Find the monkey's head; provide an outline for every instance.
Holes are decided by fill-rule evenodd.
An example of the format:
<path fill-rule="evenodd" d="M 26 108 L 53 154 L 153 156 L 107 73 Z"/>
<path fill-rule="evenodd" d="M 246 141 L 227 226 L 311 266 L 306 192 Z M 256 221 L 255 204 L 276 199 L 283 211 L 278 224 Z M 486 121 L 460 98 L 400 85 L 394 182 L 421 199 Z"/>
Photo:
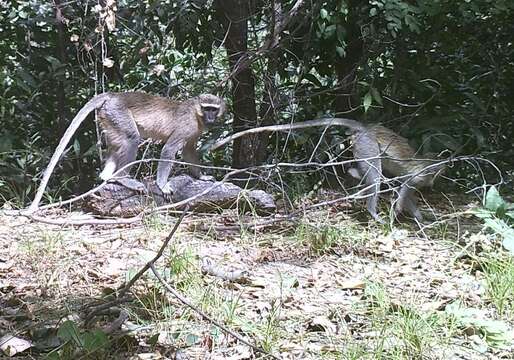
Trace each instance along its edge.
<path fill-rule="evenodd" d="M 210 94 L 202 94 L 198 96 L 196 108 L 197 116 L 202 119 L 203 124 L 208 127 L 214 123 L 220 117 L 224 114 L 225 110 L 225 103 L 222 99 L 217 96 Z"/>

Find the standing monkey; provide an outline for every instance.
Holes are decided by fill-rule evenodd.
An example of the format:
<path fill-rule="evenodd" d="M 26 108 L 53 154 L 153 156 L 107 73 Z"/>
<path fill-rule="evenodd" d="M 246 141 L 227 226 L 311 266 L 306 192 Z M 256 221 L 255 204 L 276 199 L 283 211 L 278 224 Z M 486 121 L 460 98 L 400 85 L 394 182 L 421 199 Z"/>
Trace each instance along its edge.
<path fill-rule="evenodd" d="M 367 210 L 375 220 L 381 221 L 377 213 L 378 194 L 383 177 L 382 173 L 395 177 L 400 177 L 401 184 L 398 198 L 395 205 L 395 215 L 406 212 L 415 217 L 418 221 L 422 221 L 422 216 L 416 205 L 415 192 L 424 187 L 432 186 L 434 179 L 445 165 L 429 159 L 415 159 L 416 155 L 414 149 L 409 145 L 407 140 L 394 132 L 380 125 L 366 126 L 357 121 L 343 118 L 328 118 L 282 125 L 268 126 L 246 130 L 235 134 L 214 144 L 210 150 L 218 148 L 238 137 L 248 134 L 266 131 L 289 131 L 294 129 L 307 128 L 317 126 L 343 126 L 349 128 L 352 135 L 353 156 L 357 160 L 356 167 L 349 170 L 350 175 L 362 179 L 367 188 Z"/>
<path fill-rule="evenodd" d="M 153 139 L 164 143 L 161 154 L 161 160 L 174 160 L 178 151 L 182 150 L 183 159 L 192 164 L 191 172 L 194 177 L 201 178 L 201 170 L 193 164 L 199 164 L 196 148 L 197 139 L 201 134 L 205 127 L 213 124 L 225 111 L 225 103 L 221 98 L 210 94 L 203 94 L 181 102 L 140 92 L 126 92 L 122 93 L 105 93 L 95 96 L 78 112 L 61 139 L 44 173 L 43 178 L 33 201 L 29 207 L 29 211 L 36 211 L 50 177 L 57 163 L 74 133 L 90 112 L 98 109 L 98 114 L 100 125 L 105 135 L 108 153 L 104 168 L 100 175 L 102 180 L 109 180 L 116 171 L 135 160 L 137 155 L 138 145 L 141 139 Z M 169 174 L 172 168 L 172 161 L 163 161 L 158 163 L 156 183 L 165 194 L 170 192 L 167 182 Z M 122 170 L 122 175 L 128 174 L 129 168 Z"/>

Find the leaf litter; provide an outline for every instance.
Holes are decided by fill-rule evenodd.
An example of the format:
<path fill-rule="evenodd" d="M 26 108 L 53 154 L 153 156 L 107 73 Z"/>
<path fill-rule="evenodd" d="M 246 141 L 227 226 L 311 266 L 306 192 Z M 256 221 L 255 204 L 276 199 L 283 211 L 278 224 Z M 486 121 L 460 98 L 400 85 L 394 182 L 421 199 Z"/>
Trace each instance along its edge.
<path fill-rule="evenodd" d="M 447 230 L 443 239 L 436 231 L 427 238 L 416 236 L 416 228 L 411 225 L 399 225 L 391 230 L 369 223 L 357 223 L 345 214 L 320 211 L 306 217 L 322 235 L 311 238 L 308 232 L 298 232 L 296 227 L 235 233 L 201 231 L 194 224 L 217 224 L 214 217 L 191 216 L 181 227 L 167 255 L 158 264 L 161 269 L 172 269 L 170 283 L 183 292 L 199 307 L 258 345 L 284 359 L 339 359 L 361 351 L 363 359 L 372 359 L 380 347 L 382 356 L 398 354 L 407 360 L 416 351 L 423 353 L 426 359 L 490 359 L 506 356 L 511 350 L 512 318 L 496 318 L 485 295 L 483 284 L 472 262 L 455 258 L 460 248 L 456 230 Z M 29 222 L 23 218 L 0 216 L 0 336 L 9 340 L 0 343 L 4 356 L 38 356 L 37 343 L 44 341 L 34 335 L 34 329 L 59 329 L 70 315 L 79 313 L 85 305 L 112 291 L 153 256 L 175 221 L 173 217 L 162 217 L 158 224 L 122 226 L 117 228 L 79 227 L 58 227 Z M 149 275 L 132 289 L 135 294 L 132 303 L 124 304 L 129 310 L 130 344 L 120 342 L 121 335 L 111 341 L 103 353 L 106 359 L 115 354 L 121 358 L 146 359 L 186 358 L 197 359 L 255 359 L 256 354 L 165 295 Z M 249 280 L 242 283 L 232 282 L 201 274 L 201 260 L 206 256 L 220 266 L 247 272 Z M 428 327 L 437 334 L 422 342 L 414 326 L 446 318 L 447 324 Z M 74 324 L 82 332 L 87 331 L 78 318 Z M 320 218 L 329 223 L 328 231 L 319 224 Z M 320 251 L 320 239 L 331 243 Z M 225 222 L 233 215 L 225 213 L 220 221 Z M 181 275 L 174 278 L 173 271 L 179 271 Z"/>

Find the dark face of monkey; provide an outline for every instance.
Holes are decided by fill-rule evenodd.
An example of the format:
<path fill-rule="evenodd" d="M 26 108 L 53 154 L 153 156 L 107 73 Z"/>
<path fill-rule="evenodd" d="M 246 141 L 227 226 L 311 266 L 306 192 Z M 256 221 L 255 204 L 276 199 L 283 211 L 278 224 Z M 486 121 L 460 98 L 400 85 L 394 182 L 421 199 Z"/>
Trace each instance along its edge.
<path fill-rule="evenodd" d="M 207 128 L 214 124 L 217 119 L 222 116 L 225 110 L 225 105 L 224 101 L 220 98 L 216 96 L 209 94 L 201 94 L 198 98 L 198 104 L 199 108 L 198 114 L 201 118 L 203 123 Z"/>
<path fill-rule="evenodd" d="M 220 107 L 219 106 L 215 106 L 211 104 L 201 104 L 201 106 L 203 117 L 203 121 L 206 126 L 209 127 L 213 124 L 214 124 L 219 115 L 220 111 Z"/>

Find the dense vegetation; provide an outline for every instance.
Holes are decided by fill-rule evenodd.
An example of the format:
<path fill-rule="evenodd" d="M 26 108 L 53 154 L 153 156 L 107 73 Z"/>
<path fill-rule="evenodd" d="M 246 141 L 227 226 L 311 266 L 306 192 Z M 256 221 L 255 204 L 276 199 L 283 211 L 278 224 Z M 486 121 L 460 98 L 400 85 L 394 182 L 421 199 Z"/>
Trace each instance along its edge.
<path fill-rule="evenodd" d="M 429 151 L 449 150 L 461 154 L 481 154 L 494 161 L 504 170 L 512 169 L 513 147 L 514 83 L 513 2 L 508 0 L 448 0 L 300 1 L 193 0 L 189 1 L 93 2 L 0 1 L 0 119 L 0 198 L 22 206 L 33 194 L 35 183 L 74 113 L 94 94 L 105 91 L 141 90 L 176 98 L 186 98 L 204 91 L 223 95 L 229 103 L 228 121 L 205 138 L 211 142 L 222 134 L 257 125 L 301 121 L 323 115 L 340 115 L 371 123 L 382 122 Z M 335 150 L 333 144 L 343 132 L 333 128 L 318 145 L 321 128 L 299 132 L 285 145 L 283 135 L 263 135 L 239 139 L 228 149 L 205 155 L 213 164 L 242 167 L 284 159 L 298 162 L 307 160 L 317 145 L 316 157 L 324 162 Z M 49 193 L 56 196 L 88 189 L 93 184 L 100 165 L 97 149 L 97 132 L 93 121 L 89 121 L 79 132 L 51 184 Z M 304 177 L 311 184 L 313 177 Z"/>
<path fill-rule="evenodd" d="M 143 359 L 180 358 L 239 359 L 270 358 L 293 359 L 475 359 L 512 358 L 514 343 L 514 203 L 511 199 L 514 170 L 514 1 L 510 0 L 211 0 L 0 1 L 0 357 L 63 359 Z M 29 216 L 10 209 L 27 205 L 56 146 L 75 113 L 96 93 L 136 90 L 183 100 L 206 91 L 225 97 L 229 110 L 222 124 L 206 133 L 200 144 L 203 150 L 227 134 L 262 125 L 291 123 L 326 116 L 350 117 L 365 123 L 382 123 L 410 140 L 416 150 L 458 156 L 439 184 L 444 191 L 433 192 L 421 205 L 433 215 L 427 222 L 399 221 L 361 221 L 331 173 L 342 169 L 314 164 L 347 158 L 347 137 L 344 128 L 310 128 L 288 133 L 264 133 L 243 137 L 214 152 L 202 151 L 204 163 L 215 165 L 214 174 L 219 180 L 224 169 L 241 168 L 239 179 L 251 173 L 258 180 L 249 184 L 272 192 L 280 212 L 265 218 L 244 202 L 247 192 L 239 192 L 242 206 L 214 214 L 185 211 L 177 222 L 176 212 L 150 210 L 143 218 L 101 219 L 86 214 L 55 209 Z M 46 201 L 81 193 L 96 184 L 105 143 L 93 119 L 82 124 L 51 179 Z M 159 146 L 143 144 L 139 157 L 158 157 Z M 139 165 L 137 177 L 155 174 L 155 163 Z M 84 319 L 97 304 L 101 310 L 90 322 Z M 128 292 L 118 290 L 125 281 L 132 285 Z M 160 260 L 148 272 L 148 259 Z M 335 193 L 319 187 L 337 185 Z M 289 204 L 296 209 L 286 215 L 284 209 Z M 239 335 L 237 339 L 215 321 Z M 281 166 L 255 167 L 282 162 Z"/>

